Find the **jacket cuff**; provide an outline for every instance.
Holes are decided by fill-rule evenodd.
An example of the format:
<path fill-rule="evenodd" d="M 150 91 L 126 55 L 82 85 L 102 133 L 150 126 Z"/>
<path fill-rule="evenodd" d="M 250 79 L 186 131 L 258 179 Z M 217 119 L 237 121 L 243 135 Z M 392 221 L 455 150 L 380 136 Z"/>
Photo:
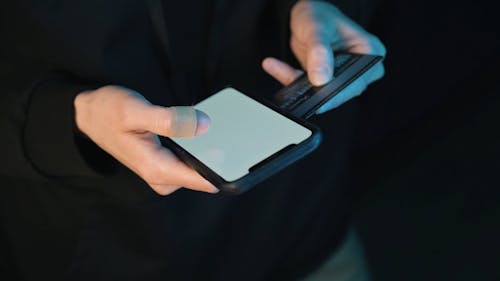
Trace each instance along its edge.
<path fill-rule="evenodd" d="M 96 85 L 91 86 L 76 83 L 59 78 L 45 80 L 39 83 L 33 88 L 27 110 L 27 116 L 23 140 L 27 157 L 40 172 L 48 176 L 62 177 L 67 176 L 97 176 L 111 171 L 113 164 L 112 158 L 91 141 L 78 132 L 75 123 L 74 99 L 81 91 L 95 89 Z"/>

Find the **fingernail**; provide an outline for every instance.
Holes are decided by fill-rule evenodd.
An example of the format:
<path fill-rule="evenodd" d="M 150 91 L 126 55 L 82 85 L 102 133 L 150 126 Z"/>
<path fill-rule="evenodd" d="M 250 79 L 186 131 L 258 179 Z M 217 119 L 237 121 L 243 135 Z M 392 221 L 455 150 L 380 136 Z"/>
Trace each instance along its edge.
<path fill-rule="evenodd" d="M 269 61 L 271 60 L 267 58 L 265 59 L 264 59 L 262 63 L 264 68 L 271 68 L 272 66 L 272 61 Z"/>
<path fill-rule="evenodd" d="M 207 182 L 210 186 L 208 190 L 206 191 L 213 194 L 215 194 L 219 192 L 219 189 L 217 188 L 209 182 L 207 180 Z"/>
<path fill-rule="evenodd" d="M 201 135 L 207 132 L 210 126 L 211 120 L 209 116 L 205 113 L 199 110 L 196 110 L 197 125 L 195 133 L 196 136 Z"/>
<path fill-rule="evenodd" d="M 331 76 L 327 70 L 323 69 L 321 69 L 313 71 L 311 79 L 312 84 L 318 86 L 328 83 L 331 78 Z"/>

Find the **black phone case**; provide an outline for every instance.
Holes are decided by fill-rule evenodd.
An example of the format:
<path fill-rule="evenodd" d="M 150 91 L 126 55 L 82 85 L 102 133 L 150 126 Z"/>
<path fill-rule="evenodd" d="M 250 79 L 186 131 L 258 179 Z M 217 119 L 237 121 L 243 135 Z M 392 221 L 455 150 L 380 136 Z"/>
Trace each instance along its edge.
<path fill-rule="evenodd" d="M 266 106 L 309 129 L 312 133 L 310 137 L 299 144 L 288 146 L 281 150 L 254 166 L 250 168 L 248 174 L 234 181 L 228 182 L 172 140 L 168 138 L 161 138 L 162 142 L 173 151 L 174 154 L 184 162 L 198 172 L 206 179 L 222 191 L 234 194 L 240 194 L 248 190 L 257 184 L 275 174 L 315 150 L 320 145 L 322 137 L 319 128 L 303 119 L 294 116 L 288 112 L 264 100 L 252 97 L 253 99 Z"/>

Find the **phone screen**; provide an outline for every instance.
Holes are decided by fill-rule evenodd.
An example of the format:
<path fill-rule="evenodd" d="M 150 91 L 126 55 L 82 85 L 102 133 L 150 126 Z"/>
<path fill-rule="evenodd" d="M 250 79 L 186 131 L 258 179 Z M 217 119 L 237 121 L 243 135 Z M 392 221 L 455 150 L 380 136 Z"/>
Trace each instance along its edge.
<path fill-rule="evenodd" d="M 226 88 L 197 104 L 195 108 L 205 112 L 211 119 L 210 129 L 204 135 L 191 138 L 170 138 L 176 143 L 228 182 L 234 181 L 249 173 L 249 169 L 281 150 L 291 145 L 300 143 L 308 139 L 313 134 L 311 130 L 268 107 L 256 101 L 233 88 Z"/>

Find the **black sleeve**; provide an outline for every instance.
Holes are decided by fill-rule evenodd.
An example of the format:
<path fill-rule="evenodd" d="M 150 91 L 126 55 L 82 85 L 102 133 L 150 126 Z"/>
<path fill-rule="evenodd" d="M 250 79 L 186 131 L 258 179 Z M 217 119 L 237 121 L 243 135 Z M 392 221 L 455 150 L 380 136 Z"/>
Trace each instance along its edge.
<path fill-rule="evenodd" d="M 61 52 L 73 39 L 58 31 L 59 25 L 49 25 L 58 9 L 51 13 L 43 9 L 35 9 L 36 2 L 24 1 L 6 1 L 0 10 L 0 84 L 0 175 L 13 177 L 32 178 L 83 176 L 102 176 L 101 166 L 108 166 L 110 157 L 89 140 L 83 137 L 75 131 L 73 101 L 77 94 L 84 90 L 90 90 L 101 86 L 93 80 L 74 75 L 64 69 L 58 61 L 67 61 L 69 57 Z M 107 163 L 103 165 L 95 165 L 95 163 Z M 91 161 L 100 157 L 100 161 Z"/>
<path fill-rule="evenodd" d="M 27 158 L 37 170 L 46 175 L 53 176 L 93 176 L 99 173 L 105 172 L 111 163 L 109 157 L 76 129 L 74 118 L 74 109 L 73 102 L 77 94 L 83 91 L 96 88 L 96 86 L 80 83 L 62 75 L 51 75 L 51 77 L 35 84 L 31 93 L 27 107 L 25 124 L 23 132 L 23 144 Z M 93 161 L 100 157 L 102 161 Z"/>
<path fill-rule="evenodd" d="M 80 83 L 65 75 L 52 73 L 34 81 L 29 81 L 30 77 L 17 77 L 9 69 L 15 69 L 17 65 L 4 62 L 1 67 L 2 71 L 8 79 L 3 79 L 0 83 L 2 118 L 0 129 L 5 136 L 0 140 L 0 153 L 3 157 L 0 166 L 0 173 L 10 176 L 27 177 L 59 177 L 82 176 L 100 176 L 105 172 L 110 171 L 113 162 L 110 157 L 84 136 L 75 128 L 73 99 L 82 91 L 97 88 L 94 83 Z M 26 75 L 29 76 L 30 71 L 26 71 Z M 93 161 L 98 158 L 102 161 Z"/>

